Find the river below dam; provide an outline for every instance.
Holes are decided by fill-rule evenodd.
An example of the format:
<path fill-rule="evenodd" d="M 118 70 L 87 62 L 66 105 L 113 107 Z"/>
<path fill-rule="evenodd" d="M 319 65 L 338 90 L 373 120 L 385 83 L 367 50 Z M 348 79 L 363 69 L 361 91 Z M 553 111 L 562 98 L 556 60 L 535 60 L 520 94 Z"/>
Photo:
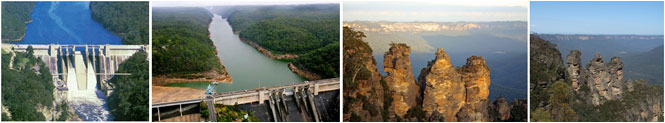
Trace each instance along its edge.
<path fill-rule="evenodd" d="M 215 15 L 209 27 L 210 37 L 219 52 L 217 56 L 221 58 L 222 64 L 226 67 L 227 71 L 232 77 L 234 83 L 222 83 L 215 86 L 215 90 L 218 92 L 238 91 L 252 89 L 263 87 L 267 87 L 291 84 L 296 83 L 301 83 L 306 80 L 306 79 L 292 72 L 287 66 L 288 62 L 272 59 L 264 55 L 248 44 L 240 40 L 237 34 L 233 33 L 233 31 L 227 20 L 218 15 Z M 165 86 L 188 87 L 202 89 L 206 89 L 210 82 L 190 82 L 186 83 L 170 83 Z"/>

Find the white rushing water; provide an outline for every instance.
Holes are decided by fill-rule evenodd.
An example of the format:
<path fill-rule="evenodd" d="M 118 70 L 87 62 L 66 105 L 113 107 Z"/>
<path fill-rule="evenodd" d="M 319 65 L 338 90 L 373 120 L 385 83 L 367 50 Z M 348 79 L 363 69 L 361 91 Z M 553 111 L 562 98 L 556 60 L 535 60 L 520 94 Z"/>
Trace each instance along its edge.
<path fill-rule="evenodd" d="M 68 96 L 67 101 L 68 99 L 69 106 L 73 107 L 75 111 L 80 118 L 85 121 L 105 121 L 110 120 L 110 114 L 105 101 L 106 97 L 103 92 L 97 89 L 97 81 L 95 77 L 95 70 L 91 67 L 76 67 L 82 74 L 76 75 L 76 69 L 70 65 L 68 68 L 67 78 Z M 83 60 L 82 55 L 78 55 L 74 58 L 76 63 L 82 63 L 76 65 L 85 65 L 87 64 L 82 64 Z M 84 80 L 88 83 L 80 89 L 78 85 L 78 80 Z M 93 78 L 78 78 L 86 76 L 86 75 Z"/>

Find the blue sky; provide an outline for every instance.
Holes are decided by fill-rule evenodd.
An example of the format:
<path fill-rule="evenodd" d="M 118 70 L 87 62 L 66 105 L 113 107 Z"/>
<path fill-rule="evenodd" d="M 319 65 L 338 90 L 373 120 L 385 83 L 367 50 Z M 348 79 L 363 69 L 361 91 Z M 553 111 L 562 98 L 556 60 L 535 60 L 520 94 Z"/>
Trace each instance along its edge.
<path fill-rule="evenodd" d="M 663 1 L 594 1 L 590 2 L 568 1 L 532 1 L 530 7 L 530 22 L 531 32 L 541 33 L 574 34 L 626 34 L 649 35 L 663 35 L 664 29 Z"/>
<path fill-rule="evenodd" d="M 396 21 L 401 22 L 424 21 L 448 22 L 465 21 L 527 21 L 527 11 L 528 1 L 524 0 L 473 0 L 451 1 L 432 1 L 345 1 L 343 7 L 343 14 L 344 21 Z"/>

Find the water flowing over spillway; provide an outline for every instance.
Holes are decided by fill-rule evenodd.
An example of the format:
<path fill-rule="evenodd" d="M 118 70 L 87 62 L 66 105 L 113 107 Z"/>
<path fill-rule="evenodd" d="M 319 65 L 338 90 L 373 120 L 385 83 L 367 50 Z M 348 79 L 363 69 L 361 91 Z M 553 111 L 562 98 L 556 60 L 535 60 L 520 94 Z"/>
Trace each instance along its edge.
<path fill-rule="evenodd" d="M 92 19 L 91 12 L 89 8 L 90 2 L 84 1 L 67 1 L 63 2 L 51 1 L 41 1 L 36 3 L 30 16 L 33 20 L 26 25 L 26 29 L 25 38 L 21 41 L 8 43 L 21 44 L 49 44 L 72 45 L 117 45 L 122 44 L 121 38 L 108 31 L 100 24 Z M 112 120 L 109 110 L 106 105 L 106 95 L 96 87 L 98 83 L 93 67 L 84 67 L 83 61 L 78 61 L 80 66 L 76 66 L 68 65 L 66 78 L 63 78 L 66 82 L 68 90 L 67 95 L 67 103 L 82 120 L 87 121 L 101 121 Z M 82 57 L 81 55 L 71 60 L 84 60 L 85 53 Z M 89 74 L 77 75 L 76 69 L 84 72 L 77 72 Z M 76 83 L 84 81 L 85 85 L 80 86 Z M 86 79 L 79 79 L 84 76 L 90 76 Z M 75 49 L 80 53 L 83 49 Z M 65 97 L 56 97 L 60 99 Z"/>
<path fill-rule="evenodd" d="M 88 64 L 82 64 L 84 58 L 80 55 L 76 55 L 74 59 L 76 63 L 81 63 L 79 65 L 88 65 L 85 67 L 79 66 L 75 68 L 70 64 L 68 68 L 67 79 L 68 94 L 67 100 L 70 106 L 74 108 L 76 113 L 85 121 L 104 121 L 109 120 L 110 115 L 105 101 L 106 97 L 105 97 L 104 93 L 97 89 L 97 80 L 95 76 L 95 72 L 92 67 Z M 76 54 L 81 54 L 78 50 Z M 77 83 L 81 81 L 84 81 L 84 83 Z M 86 78 L 91 77 L 93 78 Z"/>

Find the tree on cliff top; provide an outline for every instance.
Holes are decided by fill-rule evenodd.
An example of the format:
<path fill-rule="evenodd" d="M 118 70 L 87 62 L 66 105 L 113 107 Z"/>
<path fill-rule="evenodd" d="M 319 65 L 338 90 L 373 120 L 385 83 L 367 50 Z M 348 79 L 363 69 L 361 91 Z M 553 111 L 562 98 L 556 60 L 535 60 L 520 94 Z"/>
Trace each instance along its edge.
<path fill-rule="evenodd" d="M 562 122 L 578 121 L 579 119 L 576 112 L 571 108 L 572 104 L 573 96 L 571 91 L 570 86 L 562 81 L 558 81 L 554 83 L 550 89 L 548 89 L 551 94 L 549 101 L 550 104 L 548 108 L 552 118 L 555 121 L 564 121 Z"/>

